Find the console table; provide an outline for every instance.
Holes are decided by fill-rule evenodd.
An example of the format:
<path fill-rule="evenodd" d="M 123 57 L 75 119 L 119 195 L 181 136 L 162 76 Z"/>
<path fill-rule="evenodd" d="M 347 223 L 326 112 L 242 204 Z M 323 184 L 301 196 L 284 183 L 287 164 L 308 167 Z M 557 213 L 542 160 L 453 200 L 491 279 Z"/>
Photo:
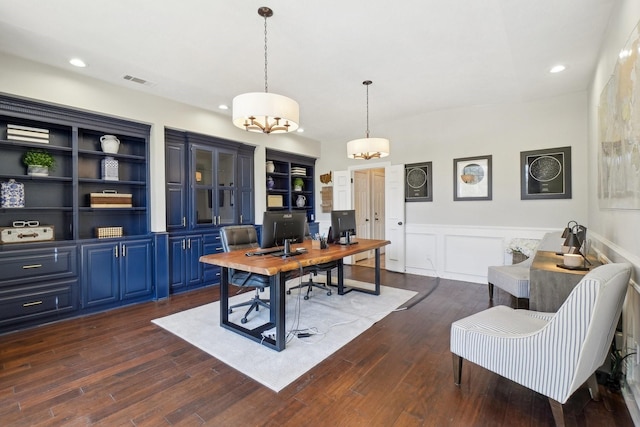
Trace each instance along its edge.
<path fill-rule="evenodd" d="M 556 312 L 568 296 L 573 289 L 590 270 L 602 264 L 589 256 L 589 260 L 592 264 L 589 271 L 571 270 L 558 267 L 557 264 L 562 264 L 563 260 L 562 256 L 550 251 L 540 251 L 539 249 L 536 253 L 530 269 L 530 294 L 529 309 L 542 312 Z"/>

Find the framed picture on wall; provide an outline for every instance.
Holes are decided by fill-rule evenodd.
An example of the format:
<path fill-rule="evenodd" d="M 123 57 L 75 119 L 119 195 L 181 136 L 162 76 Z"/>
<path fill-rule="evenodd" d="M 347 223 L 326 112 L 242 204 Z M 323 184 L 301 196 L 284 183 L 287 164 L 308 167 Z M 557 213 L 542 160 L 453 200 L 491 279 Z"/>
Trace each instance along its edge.
<path fill-rule="evenodd" d="M 424 162 L 422 163 L 409 164 L 405 165 L 405 202 L 428 202 L 433 201 L 432 186 L 432 162 Z"/>
<path fill-rule="evenodd" d="M 454 201 L 475 200 L 492 200 L 492 174 L 491 170 L 492 164 L 492 155 L 453 159 L 454 183 Z"/>
<path fill-rule="evenodd" d="M 521 199 L 569 199 L 572 197 L 571 182 L 571 147 L 561 147 L 557 148 L 537 150 L 521 152 Z"/>

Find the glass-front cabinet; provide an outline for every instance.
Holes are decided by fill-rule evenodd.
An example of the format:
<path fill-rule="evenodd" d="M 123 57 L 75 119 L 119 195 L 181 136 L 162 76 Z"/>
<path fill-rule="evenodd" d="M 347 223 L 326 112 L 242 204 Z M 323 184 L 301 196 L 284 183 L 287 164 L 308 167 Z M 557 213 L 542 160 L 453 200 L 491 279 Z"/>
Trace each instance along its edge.
<path fill-rule="evenodd" d="M 240 224 L 254 224 L 253 159 L 254 147 L 236 142 L 194 133 L 165 129 L 166 187 L 167 230 L 169 234 L 169 292 L 176 293 L 220 282 L 220 268 L 199 263 L 200 256 L 223 251 L 218 230 L 222 226 Z"/>
<path fill-rule="evenodd" d="M 193 224 L 197 226 L 210 225 L 218 226 L 231 225 L 237 223 L 237 215 L 235 199 L 236 192 L 236 169 L 237 157 L 235 152 L 194 145 L 192 151 L 194 169 L 192 178 L 194 191 Z"/>

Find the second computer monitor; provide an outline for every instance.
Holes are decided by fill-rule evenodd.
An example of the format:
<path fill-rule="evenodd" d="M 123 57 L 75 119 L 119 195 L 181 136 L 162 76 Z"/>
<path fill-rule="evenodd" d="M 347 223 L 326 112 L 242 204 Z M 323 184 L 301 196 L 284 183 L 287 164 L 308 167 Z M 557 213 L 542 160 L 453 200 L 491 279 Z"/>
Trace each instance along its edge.
<path fill-rule="evenodd" d="M 333 210 L 331 213 L 331 217 L 332 237 L 335 242 L 340 242 L 340 239 L 344 237 L 347 243 L 351 241 L 351 236 L 356 234 L 356 221 L 355 210 Z"/>
<path fill-rule="evenodd" d="M 267 248 L 284 246 L 284 240 L 289 240 L 293 243 L 300 243 L 304 240 L 305 232 L 306 214 L 303 212 L 264 212 L 262 228 L 261 243 L 261 248 Z"/>

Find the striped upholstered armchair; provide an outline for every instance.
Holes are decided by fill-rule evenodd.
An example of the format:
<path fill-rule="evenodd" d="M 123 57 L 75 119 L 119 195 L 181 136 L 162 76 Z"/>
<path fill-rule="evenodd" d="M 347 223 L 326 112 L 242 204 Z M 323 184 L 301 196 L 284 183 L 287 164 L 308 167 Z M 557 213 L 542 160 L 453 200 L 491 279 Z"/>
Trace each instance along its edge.
<path fill-rule="evenodd" d="M 515 310 L 502 305 L 494 307 L 454 322 L 451 328 L 451 351 L 453 355 L 454 383 L 460 386 L 463 358 L 500 375 L 548 397 L 557 426 L 564 425 L 563 405 L 578 387 L 587 382 L 593 399 L 598 401 L 599 393 L 594 371 L 605 362 L 621 311 L 630 276 L 631 268 L 628 264 L 608 264 L 596 268 L 587 274 L 574 289 L 556 313 L 544 313 L 525 310 Z"/>

